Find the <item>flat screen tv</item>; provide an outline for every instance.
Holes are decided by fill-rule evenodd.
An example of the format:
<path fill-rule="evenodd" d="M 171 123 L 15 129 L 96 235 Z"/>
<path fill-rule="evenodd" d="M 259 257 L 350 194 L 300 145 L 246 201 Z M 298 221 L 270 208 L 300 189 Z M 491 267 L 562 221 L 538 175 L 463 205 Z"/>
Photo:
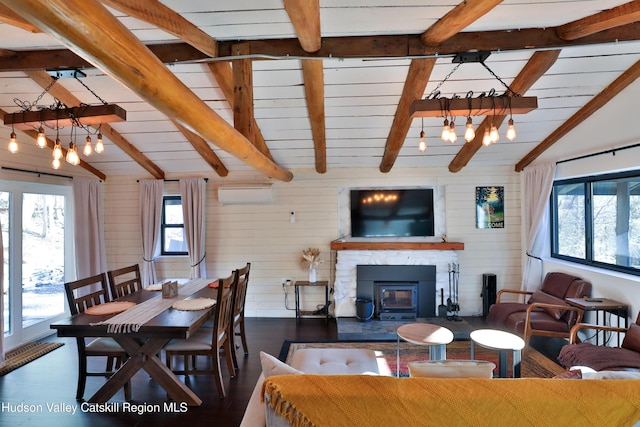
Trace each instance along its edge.
<path fill-rule="evenodd" d="M 350 191 L 350 203 L 351 237 L 417 237 L 434 236 L 434 214 L 433 189 L 356 189 Z"/>

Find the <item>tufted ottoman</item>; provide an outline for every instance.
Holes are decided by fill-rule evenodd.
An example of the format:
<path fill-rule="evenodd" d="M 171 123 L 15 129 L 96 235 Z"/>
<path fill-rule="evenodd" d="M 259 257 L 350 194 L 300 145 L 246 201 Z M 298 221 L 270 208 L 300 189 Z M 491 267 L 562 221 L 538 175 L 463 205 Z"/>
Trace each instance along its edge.
<path fill-rule="evenodd" d="M 301 374 L 346 375 L 352 374 L 385 375 L 391 374 L 386 365 L 378 366 L 378 359 L 374 351 L 363 349 L 314 348 L 312 349 L 302 349 L 294 352 L 288 365 L 276 359 L 272 356 L 261 353 L 263 372 L 259 378 L 246 408 L 241 427 L 261 427 L 266 425 L 266 418 L 264 405 L 261 401 L 261 390 L 265 377 L 272 375 Z"/>

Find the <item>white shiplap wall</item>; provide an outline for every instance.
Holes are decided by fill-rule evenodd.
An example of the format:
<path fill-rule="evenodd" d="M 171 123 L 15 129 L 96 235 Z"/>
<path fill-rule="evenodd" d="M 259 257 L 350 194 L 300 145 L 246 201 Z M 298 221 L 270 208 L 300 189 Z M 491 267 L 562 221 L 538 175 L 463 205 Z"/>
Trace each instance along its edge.
<path fill-rule="evenodd" d="M 318 271 L 318 280 L 332 280 L 331 265 L 335 255 L 330 252 L 330 242 L 338 237 L 338 189 L 344 187 L 384 187 L 438 185 L 445 186 L 447 234 L 449 241 L 459 241 L 465 243 L 465 250 L 459 252 L 460 276 L 459 304 L 463 315 L 480 314 L 482 310 L 481 289 L 483 272 L 497 274 L 498 288 L 519 288 L 521 278 L 520 175 L 514 172 L 512 167 L 468 167 L 455 175 L 442 168 L 398 168 L 385 175 L 373 168 L 346 168 L 334 169 L 322 175 L 310 170 L 294 170 L 293 182 L 273 182 L 273 205 L 220 205 L 217 200 L 217 188 L 220 184 L 267 182 L 266 178 L 253 172 L 235 172 L 223 180 L 213 174 L 202 174 L 209 179 L 207 186 L 207 268 L 209 277 L 222 277 L 247 262 L 253 263 L 246 309 L 250 317 L 293 317 L 293 311 L 285 309 L 282 279 L 305 280 L 306 272 L 299 267 L 300 252 L 306 247 L 319 247 L 324 261 Z M 137 176 L 113 176 L 105 182 L 105 226 L 109 269 L 134 263 L 142 263 L 140 236 Z M 489 230 L 475 228 L 475 186 L 505 186 L 505 228 Z M 157 267 L 159 278 L 189 276 L 187 258 L 159 258 Z M 313 308 L 324 302 L 321 290 L 305 289 L 301 299 L 305 308 Z M 179 185 L 175 182 L 166 182 L 165 194 L 177 194 Z M 289 308 L 293 308 L 293 290 L 288 290 Z M 295 223 L 290 223 L 290 211 L 295 211 Z"/>

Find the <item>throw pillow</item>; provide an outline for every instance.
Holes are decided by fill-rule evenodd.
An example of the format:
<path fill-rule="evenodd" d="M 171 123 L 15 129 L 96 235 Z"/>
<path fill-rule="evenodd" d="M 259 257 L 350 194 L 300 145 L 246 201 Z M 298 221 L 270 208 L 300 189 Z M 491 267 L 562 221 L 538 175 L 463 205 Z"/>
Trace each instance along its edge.
<path fill-rule="evenodd" d="M 564 306 L 568 305 L 564 301 L 551 295 L 545 293 L 537 289 L 533 294 L 529 300 L 529 303 L 534 303 L 532 302 L 559 305 Z M 546 312 L 557 320 L 559 320 L 567 311 L 560 308 L 554 308 L 545 307 L 544 309 Z"/>
<path fill-rule="evenodd" d="M 411 377 L 448 378 L 493 378 L 493 371 L 497 365 L 488 361 L 466 360 L 444 360 L 440 361 L 421 361 L 408 363 L 409 372 Z"/>
<path fill-rule="evenodd" d="M 640 353 L 640 325 L 634 323 L 630 325 L 630 326 L 622 342 L 621 347 L 630 350 Z"/>
<path fill-rule="evenodd" d="M 261 351 L 260 355 L 262 370 L 263 374 L 265 378 L 275 375 L 304 374 L 303 372 L 296 369 L 292 367 L 281 361 L 275 357 L 267 353 Z"/>

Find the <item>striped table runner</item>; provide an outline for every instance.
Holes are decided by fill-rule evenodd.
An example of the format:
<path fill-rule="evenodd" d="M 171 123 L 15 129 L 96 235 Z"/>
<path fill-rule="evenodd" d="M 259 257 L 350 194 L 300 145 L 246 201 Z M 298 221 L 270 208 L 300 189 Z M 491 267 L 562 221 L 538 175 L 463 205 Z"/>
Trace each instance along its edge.
<path fill-rule="evenodd" d="M 142 325 L 169 308 L 176 302 L 184 299 L 207 286 L 213 280 L 209 278 L 192 279 L 179 287 L 178 296 L 173 298 L 168 298 L 154 297 L 106 320 L 91 325 L 107 325 L 107 333 L 124 333 L 137 332 Z"/>

